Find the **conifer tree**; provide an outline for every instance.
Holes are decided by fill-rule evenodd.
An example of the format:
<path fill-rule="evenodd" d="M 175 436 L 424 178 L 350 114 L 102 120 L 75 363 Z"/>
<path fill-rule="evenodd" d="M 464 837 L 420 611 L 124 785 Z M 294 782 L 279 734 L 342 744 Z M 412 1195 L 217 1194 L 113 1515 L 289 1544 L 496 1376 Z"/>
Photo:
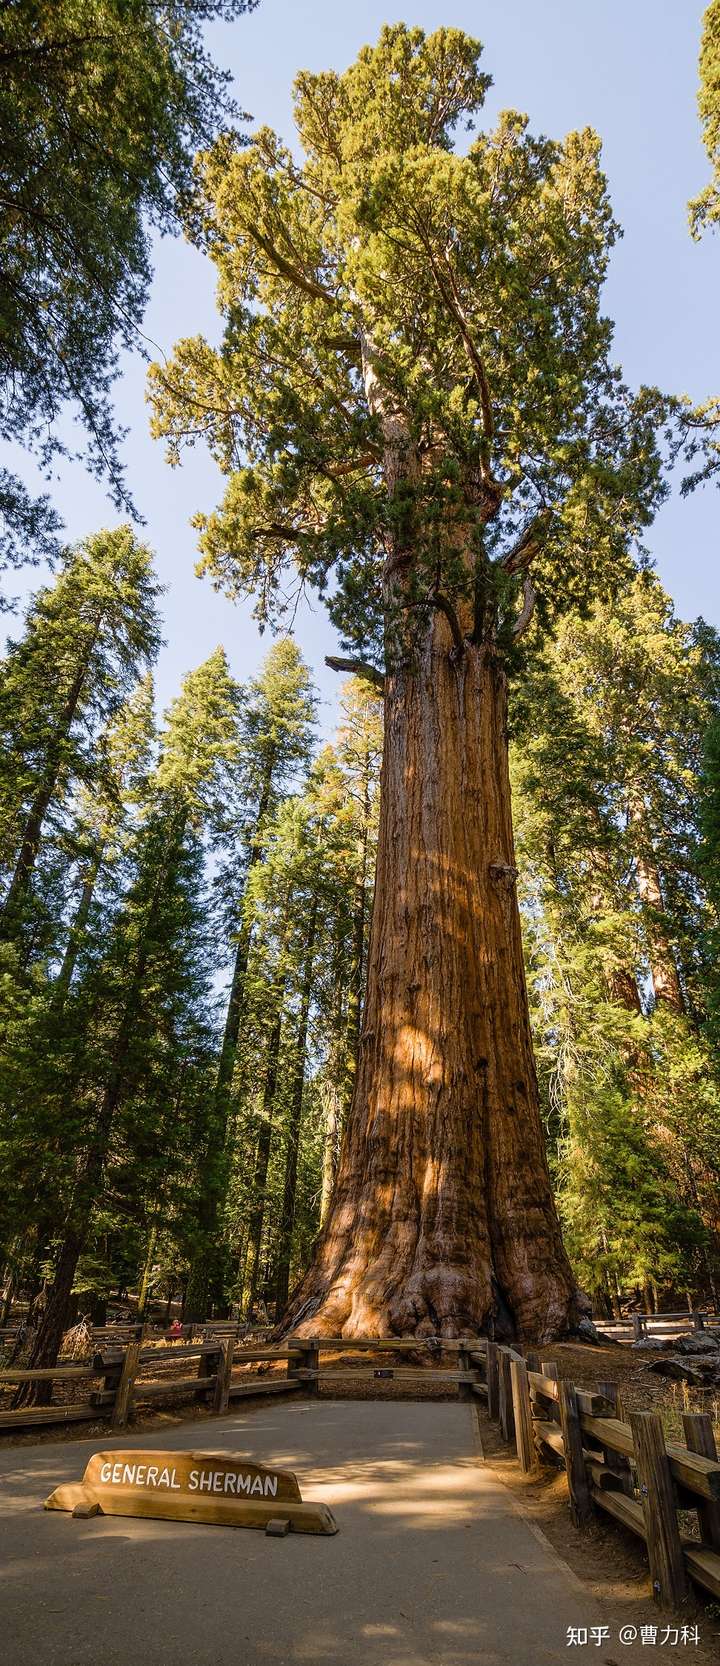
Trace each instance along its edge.
<path fill-rule="evenodd" d="M 550 1338 L 573 1328 L 583 1308 L 561 1242 L 543 1144 L 523 973 L 507 771 L 505 691 L 534 609 L 542 621 L 607 590 L 627 571 L 629 542 L 647 522 L 660 490 L 653 438 L 654 395 L 633 401 L 611 362 L 611 327 L 599 312 L 600 291 L 615 233 L 593 132 L 573 133 L 562 143 L 532 138 L 522 117 L 506 112 L 494 132 L 479 132 L 464 155 L 452 149 L 453 131 L 476 120 L 488 85 L 477 43 L 452 28 L 429 34 L 397 24 L 344 73 L 300 74 L 294 92 L 300 156 L 264 127 L 245 151 L 224 140 L 202 159 L 200 216 L 218 273 L 227 333 L 217 352 L 200 338 L 180 342 L 170 365 L 153 369 L 154 432 L 168 437 L 171 459 L 202 430 L 229 483 L 220 509 L 198 520 L 204 568 L 232 593 L 253 592 L 261 621 L 288 608 L 288 573 L 324 594 L 348 657 L 331 662 L 385 684 L 385 736 L 380 828 L 364 1034 L 343 1157 L 316 1258 L 289 1314 L 321 1334 L 455 1333 L 495 1324 L 498 1333 Z"/>
<path fill-rule="evenodd" d="M 652 574 L 644 571 L 611 608 L 597 604 L 586 620 L 566 620 L 515 704 L 513 786 L 534 1036 L 554 1153 L 555 1182 L 574 1264 L 593 1291 L 613 1301 L 617 1280 L 644 1285 L 652 1278 L 678 1295 L 688 1285 L 712 1295 L 715 1279 L 720 1093 L 705 1039 L 707 903 L 702 886 L 699 786 L 703 734 L 717 703 L 717 642 L 706 626 L 687 627 L 674 617 L 668 598 Z"/>
<path fill-rule="evenodd" d="M 0 782 L 0 852 L 6 883 L 0 918 L 0 931 L 5 941 L 21 935 L 36 862 L 49 819 L 56 824 L 71 787 L 95 780 L 97 735 L 124 701 L 141 670 L 155 658 L 160 638 L 157 604 L 159 591 L 149 551 L 126 525 L 112 532 L 102 531 L 67 551 L 59 576 L 30 605 L 24 636 L 11 646 L 0 672 L 0 730 L 3 742 Z"/>
<path fill-rule="evenodd" d="M 234 759 L 237 742 L 237 692 L 221 649 L 185 680 L 181 694 L 171 705 L 156 767 L 150 780 L 145 813 L 131 842 L 129 883 L 104 951 L 81 984 L 76 998 L 84 1019 L 81 1072 L 75 1084 L 73 1157 L 65 1215 L 52 1286 L 33 1348 L 32 1364 L 52 1364 L 56 1359 L 78 1262 L 87 1244 L 94 1210 L 99 1204 L 114 1144 L 142 1158 L 143 1146 L 167 1148 L 169 1133 L 168 1104 L 173 1102 L 181 1060 L 195 1049 L 207 1000 L 200 836 L 211 809 L 223 795 L 223 780 Z M 64 1132 L 69 1137 L 68 1104 Z"/>
<path fill-rule="evenodd" d="M 246 1003 L 246 980 L 253 925 L 252 878 L 263 858 L 268 819 L 309 758 L 314 723 L 314 700 L 309 675 L 295 644 L 286 637 L 273 645 L 258 676 L 247 686 L 240 754 L 240 793 L 243 803 L 243 839 L 236 842 L 225 882 L 235 939 L 233 968 L 214 1088 L 208 1105 L 204 1156 L 199 1177 L 198 1233 L 184 1309 L 188 1319 L 205 1319 L 213 1303 L 223 1303 L 225 1281 L 221 1218 L 229 1179 L 228 1129 L 231 1113 L 238 1041 Z"/>
<path fill-rule="evenodd" d="M 67 450 L 57 419 L 68 404 L 87 432 L 89 468 L 109 481 L 116 503 L 127 503 L 109 395 L 120 347 L 136 347 L 151 275 L 149 228 L 176 229 L 190 187 L 194 151 L 238 113 L 228 94 L 229 75 L 216 67 L 203 44 L 202 25 L 214 18 L 232 19 L 253 8 L 253 0 L 104 0 L 27 0 L 0 8 L 0 148 L 3 158 L 3 193 L 0 210 L 0 436 L 33 450 L 44 464 Z M 60 522 L 46 496 L 33 500 L 17 477 L 4 468 L 0 472 L 0 566 L 54 550 Z"/>
<path fill-rule="evenodd" d="M 712 172 L 711 181 L 690 205 L 690 219 L 693 235 L 698 236 L 708 227 L 713 227 L 720 219 L 720 0 L 711 0 L 704 13 L 699 65 L 700 81 L 698 96 L 698 107 L 703 133 L 703 140 Z"/>

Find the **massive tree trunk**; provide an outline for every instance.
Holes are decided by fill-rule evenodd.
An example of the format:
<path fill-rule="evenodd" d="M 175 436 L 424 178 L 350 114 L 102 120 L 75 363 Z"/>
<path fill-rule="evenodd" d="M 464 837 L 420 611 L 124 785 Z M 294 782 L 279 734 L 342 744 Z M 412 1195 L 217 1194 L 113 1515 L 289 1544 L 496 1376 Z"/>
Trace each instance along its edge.
<path fill-rule="evenodd" d="M 293 1301 L 286 1326 L 301 1333 L 359 1335 L 493 1332 L 544 1341 L 571 1331 L 584 1308 L 563 1248 L 545 1153 L 531 1040 L 516 889 L 507 748 L 507 688 L 502 663 L 492 646 L 467 643 L 458 655 L 445 615 L 435 612 L 417 648 L 415 665 L 392 671 L 386 681 L 385 736 L 376 881 L 368 961 L 368 985 L 355 1091 L 331 1209 L 311 1267 Z"/>

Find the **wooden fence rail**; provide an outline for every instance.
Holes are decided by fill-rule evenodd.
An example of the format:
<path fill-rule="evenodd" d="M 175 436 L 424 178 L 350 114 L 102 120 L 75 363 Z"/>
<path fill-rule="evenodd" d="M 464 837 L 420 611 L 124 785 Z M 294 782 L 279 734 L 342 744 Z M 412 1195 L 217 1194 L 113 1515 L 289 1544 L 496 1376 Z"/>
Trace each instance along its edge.
<path fill-rule="evenodd" d="M 224 1337 L 165 1346 L 147 1346 L 140 1337 L 120 1345 L 115 1341 L 97 1348 L 91 1361 L 62 1361 L 52 1368 L 0 1367 L 0 1390 L 14 1390 L 22 1384 L 51 1381 L 53 1385 L 94 1381 L 100 1384 L 83 1402 L 30 1405 L 0 1410 L 0 1430 L 108 1419 L 113 1428 L 124 1428 L 135 1407 L 145 1402 L 170 1401 L 179 1393 L 191 1395 L 218 1415 L 226 1411 L 230 1400 L 246 1396 L 279 1394 L 299 1389 L 301 1383 L 294 1368 L 305 1360 L 304 1350 L 295 1347 L 239 1346 L 232 1332 Z M 233 1367 L 263 1361 L 286 1361 L 286 1376 L 265 1377 L 245 1375 L 234 1380 Z M 169 1364 L 180 1367 L 181 1374 L 164 1375 Z M 164 1374 L 147 1377 L 147 1367 Z M 194 1374 L 188 1374 L 188 1366 L 195 1366 Z"/>
<path fill-rule="evenodd" d="M 613 1384 L 603 1384 L 600 1392 L 583 1391 L 558 1378 L 555 1362 L 541 1361 L 541 1370 L 528 1369 L 528 1359 L 515 1348 L 490 1343 L 483 1355 L 476 1346 L 470 1357 L 480 1379 L 476 1389 L 487 1399 L 489 1415 L 499 1422 L 504 1439 L 514 1441 L 521 1469 L 530 1476 L 545 1462 L 561 1462 L 566 1472 L 573 1521 L 579 1528 L 588 1525 L 597 1509 L 608 1514 L 642 1539 L 646 1545 L 654 1594 L 661 1607 L 678 1608 L 686 1598 L 688 1577 L 716 1599 L 720 1598 L 720 1467 L 711 1422 L 708 1416 L 687 1414 L 683 1420 L 686 1445 L 665 1438 L 661 1416 L 653 1411 L 631 1412 L 627 1422 L 618 1416 L 618 1396 Z M 682 1531 L 677 1511 L 696 1513 L 698 1539 Z"/>
<path fill-rule="evenodd" d="M 188 1394 L 220 1416 L 235 1398 L 298 1391 L 316 1393 L 320 1384 L 361 1377 L 454 1386 L 461 1396 L 481 1399 L 507 1442 L 514 1442 L 523 1473 L 533 1475 L 543 1463 L 560 1463 L 566 1472 L 573 1521 L 582 1529 L 601 1511 L 641 1538 L 646 1545 L 654 1593 L 661 1606 L 676 1608 L 685 1600 L 688 1578 L 720 1600 L 720 1463 L 709 1417 L 686 1414 L 683 1420 L 685 1443 L 666 1439 L 659 1413 L 633 1412 L 625 1419 L 615 1385 L 604 1381 L 592 1392 L 560 1379 L 556 1363 L 520 1349 L 477 1338 L 361 1339 L 291 1338 L 286 1346 L 250 1342 L 244 1347 L 230 1326 L 226 1332 L 168 1346 L 149 1346 L 139 1337 L 119 1345 L 103 1341 L 90 1361 L 61 1361 L 52 1369 L 0 1368 L 0 1390 L 49 1379 L 60 1384 L 101 1380 L 86 1402 L 0 1410 L 0 1430 L 107 1418 L 113 1428 L 123 1428 L 137 1406 Z M 401 1364 L 379 1367 L 374 1361 L 321 1366 L 322 1354 L 380 1352 L 399 1356 Z M 234 1368 L 262 1362 L 284 1362 L 285 1375 L 234 1377 Z M 698 1538 L 684 1532 L 677 1512 L 695 1512 Z M 443 1354 L 456 1355 L 456 1369 L 432 1368 Z M 423 1350 L 430 1356 L 430 1368 L 402 1359 Z M 171 1363 L 181 1374 L 164 1375 Z"/>

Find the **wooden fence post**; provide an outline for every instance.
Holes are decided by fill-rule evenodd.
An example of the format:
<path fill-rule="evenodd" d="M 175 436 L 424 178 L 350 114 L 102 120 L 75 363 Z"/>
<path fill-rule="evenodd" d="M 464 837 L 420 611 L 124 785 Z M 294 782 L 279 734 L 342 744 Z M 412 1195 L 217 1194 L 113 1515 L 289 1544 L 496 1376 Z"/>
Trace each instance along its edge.
<path fill-rule="evenodd" d="M 301 1339 L 292 1339 L 292 1345 L 302 1350 L 302 1359 L 301 1364 L 303 1369 L 319 1370 L 319 1346 L 318 1342 Z M 317 1395 L 319 1386 L 318 1378 L 314 1377 L 304 1382 L 305 1393 Z"/>
<path fill-rule="evenodd" d="M 213 1410 L 215 1414 L 222 1415 L 227 1412 L 229 1401 L 229 1392 L 232 1375 L 234 1354 L 236 1343 L 235 1338 L 229 1337 L 223 1345 L 221 1358 L 218 1362 L 218 1368 L 213 1399 Z"/>
<path fill-rule="evenodd" d="M 510 1369 L 516 1448 L 522 1472 L 528 1474 L 534 1472 L 536 1465 L 536 1457 L 527 1367 L 524 1360 L 513 1357 L 510 1361 Z"/>
<path fill-rule="evenodd" d="M 630 1497 L 634 1497 L 634 1487 L 628 1459 L 620 1454 L 605 1448 L 604 1466 L 618 1477 L 623 1493 Z M 607 1402 L 613 1418 L 619 1421 L 625 1421 L 617 1384 L 609 1380 L 599 1380 L 598 1390 Z"/>
<path fill-rule="evenodd" d="M 716 1462 L 718 1456 L 712 1421 L 709 1415 L 685 1413 L 683 1417 L 683 1427 L 686 1445 L 689 1450 Z M 702 1543 L 716 1550 L 720 1550 L 720 1503 L 706 1502 L 697 1499 L 697 1511 Z"/>
<path fill-rule="evenodd" d="M 649 1562 L 655 1600 L 663 1607 L 678 1608 L 687 1597 L 687 1583 L 684 1559 L 677 1521 L 677 1508 L 661 1417 L 656 1413 L 632 1411 L 629 1415 L 645 1525 Z"/>
<path fill-rule="evenodd" d="M 525 1361 L 528 1371 L 539 1371 L 540 1365 L 539 1356 L 535 1350 L 527 1349 L 524 1352 Z"/>
<path fill-rule="evenodd" d="M 135 1380 L 140 1363 L 141 1341 L 136 1341 L 127 1344 L 111 1418 L 111 1427 L 120 1428 L 125 1426 L 132 1409 Z"/>
<path fill-rule="evenodd" d="M 643 1319 L 641 1315 L 637 1313 L 632 1315 L 633 1324 L 634 1340 L 638 1341 L 642 1340 L 643 1334 Z"/>
<path fill-rule="evenodd" d="M 469 1351 L 464 1348 L 458 1351 L 458 1371 L 471 1372 L 473 1369 Z M 458 1383 L 459 1399 L 467 1401 L 475 1399 L 472 1388 L 471 1383 Z"/>
<path fill-rule="evenodd" d="M 499 1373 L 498 1346 L 495 1342 L 488 1340 L 486 1359 L 486 1376 L 488 1392 L 488 1415 L 491 1420 L 497 1421 L 499 1417 Z"/>
<path fill-rule="evenodd" d="M 499 1388 L 499 1396 L 498 1411 L 501 1436 L 504 1441 L 509 1442 L 514 1438 L 514 1419 L 512 1394 L 511 1357 L 507 1348 L 500 1346 L 498 1354 Z"/>
<path fill-rule="evenodd" d="M 584 1462 L 582 1433 L 575 1390 L 573 1384 L 558 1378 L 558 1404 L 564 1449 L 565 1464 L 573 1523 L 578 1527 L 587 1526 L 592 1519 L 593 1512 L 591 1495 Z"/>
<path fill-rule="evenodd" d="M 204 1353 L 199 1356 L 198 1362 L 197 1381 L 198 1385 L 194 1394 L 195 1401 L 200 1402 L 206 1401 L 209 1392 L 206 1379 L 210 1376 L 219 1372 L 222 1358 L 221 1345 L 218 1345 L 217 1352 Z"/>

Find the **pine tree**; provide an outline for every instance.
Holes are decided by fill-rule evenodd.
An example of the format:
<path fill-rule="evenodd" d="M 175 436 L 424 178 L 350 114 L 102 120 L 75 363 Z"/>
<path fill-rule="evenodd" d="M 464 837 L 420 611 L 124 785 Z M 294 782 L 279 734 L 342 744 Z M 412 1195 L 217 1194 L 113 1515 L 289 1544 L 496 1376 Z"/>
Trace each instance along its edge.
<path fill-rule="evenodd" d="M 615 1280 L 644 1284 L 652 1276 L 677 1291 L 689 1284 L 713 1292 L 720 1098 L 704 1035 L 706 958 L 697 947 L 706 934 L 707 910 L 701 879 L 699 779 L 703 732 L 717 703 L 717 643 L 705 626 L 690 628 L 675 619 L 667 597 L 651 574 L 643 572 L 611 608 L 597 604 L 585 621 L 566 620 L 514 707 L 514 801 L 534 1035 L 554 1153 L 558 1197 L 574 1265 L 594 1292 L 613 1300 Z"/>
<path fill-rule="evenodd" d="M 176 1096 L 179 1065 L 197 1046 L 207 1002 L 207 971 L 204 962 L 205 903 L 201 893 L 203 868 L 200 839 L 205 821 L 222 793 L 224 774 L 232 764 L 237 742 L 237 692 L 220 649 L 198 671 L 190 673 L 169 711 L 158 762 L 149 783 L 146 808 L 129 849 L 130 880 L 103 952 L 80 983 L 76 1000 L 83 1021 L 80 1066 L 74 1093 L 74 1163 L 52 1286 L 33 1349 L 32 1364 L 55 1363 L 79 1259 L 87 1245 L 93 1214 L 100 1202 L 114 1146 L 124 1147 L 131 1169 L 157 1146 L 172 1164 L 178 1131 L 174 1126 L 171 1146 L 169 1108 Z M 67 1104 L 64 1135 L 70 1134 Z"/>
<path fill-rule="evenodd" d="M 634 402 L 611 364 L 611 327 L 599 312 L 600 291 L 615 233 L 594 136 L 589 130 L 558 143 L 530 136 L 524 119 L 510 112 L 460 154 L 452 150 L 453 130 L 478 116 L 488 84 L 477 43 L 452 28 L 429 35 L 397 24 L 343 74 L 299 75 L 294 93 L 301 159 L 264 127 L 247 150 L 223 141 L 203 158 L 200 215 L 219 278 L 227 335 L 218 353 L 200 338 L 181 342 L 170 365 L 152 371 L 155 434 L 167 436 L 174 461 L 189 431 L 203 430 L 229 482 L 222 507 L 199 522 L 204 568 L 232 593 L 253 592 L 261 621 L 287 608 L 287 572 L 324 594 L 349 656 L 332 662 L 385 684 L 384 774 L 364 1033 L 343 1159 L 316 1258 L 293 1308 L 318 1333 L 457 1332 L 495 1324 L 499 1333 L 549 1338 L 573 1327 L 581 1309 L 559 1232 L 545 1159 L 523 973 L 507 772 L 506 698 L 534 609 L 541 622 L 608 590 L 628 571 L 628 544 L 647 522 L 660 491 L 652 422 L 664 407 L 651 393 Z"/>
<path fill-rule="evenodd" d="M 88 433 L 88 464 L 96 475 L 109 479 L 116 503 L 127 501 L 109 395 L 120 346 L 136 347 L 151 275 L 149 252 L 151 223 L 165 231 L 176 228 L 189 191 L 195 149 L 208 143 L 223 121 L 239 114 L 227 94 L 228 75 L 216 68 L 202 41 L 202 25 L 214 17 L 230 19 L 252 9 L 255 0 L 145 0 L 128 6 L 125 0 L 25 0 L 0 8 L 0 148 L 3 158 L 3 193 L 0 220 L 0 436 L 37 452 L 43 465 L 67 451 L 57 420 L 68 403 Z M 0 472 L 0 565 L 53 551 L 60 523 L 46 497 L 32 500 L 20 481 L 4 468 Z"/>
<path fill-rule="evenodd" d="M 152 662 L 159 646 L 158 592 L 150 551 L 137 541 L 129 526 L 100 533 L 67 551 L 61 572 L 52 586 L 42 591 L 30 606 L 23 638 L 11 646 L 0 674 L 0 728 L 3 744 L 0 784 L 0 853 L 7 880 L 0 918 L 0 931 L 5 940 L 21 937 L 41 842 L 58 818 L 72 786 L 95 781 L 97 733 L 121 707 L 143 666 Z"/>
<path fill-rule="evenodd" d="M 239 862 L 235 845 L 231 871 L 224 880 L 235 925 L 235 947 L 232 975 L 214 1089 L 208 1107 L 204 1161 L 199 1178 L 198 1235 L 185 1304 L 187 1319 L 205 1319 L 212 1304 L 224 1303 L 224 1256 L 221 1219 L 228 1188 L 228 1132 L 231 1115 L 238 1040 L 246 1004 L 246 980 L 253 925 L 252 878 L 263 858 L 268 819 L 309 757 L 314 721 L 314 700 L 309 675 L 296 646 L 287 638 L 273 645 L 260 672 L 247 688 L 240 756 L 241 784 L 239 788 L 244 806 L 244 838 Z"/>

